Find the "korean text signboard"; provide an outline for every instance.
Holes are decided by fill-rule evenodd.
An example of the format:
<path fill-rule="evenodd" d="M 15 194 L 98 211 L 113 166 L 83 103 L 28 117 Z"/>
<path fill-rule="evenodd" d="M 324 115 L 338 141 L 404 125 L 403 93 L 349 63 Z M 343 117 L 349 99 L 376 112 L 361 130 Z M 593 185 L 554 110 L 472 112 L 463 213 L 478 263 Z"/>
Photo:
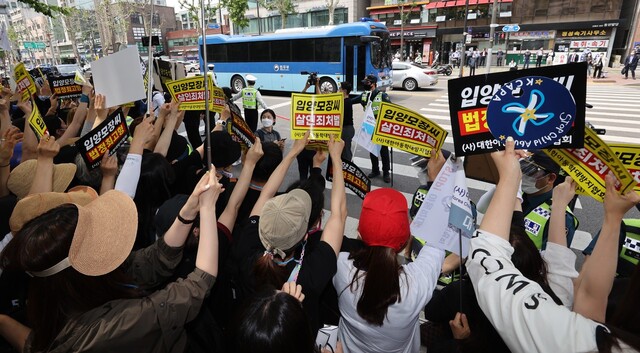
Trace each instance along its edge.
<path fill-rule="evenodd" d="M 310 131 L 310 138 L 317 140 L 329 140 L 331 133 L 340 138 L 342 130 L 342 120 L 344 104 L 344 96 L 340 93 L 316 95 L 292 93 L 291 98 L 291 137 L 294 139 L 302 139 L 306 131 Z"/>
<path fill-rule="evenodd" d="M 38 140 L 46 133 L 48 132 L 47 128 L 42 116 L 39 111 L 36 104 L 32 100 L 32 110 L 29 116 L 28 121 L 29 125 L 34 132 Z"/>
<path fill-rule="evenodd" d="M 631 189 L 637 184 L 632 176 L 615 154 L 596 134 L 593 130 L 587 128 L 585 132 L 584 148 L 570 149 L 560 149 L 542 150 L 549 156 L 560 165 L 563 170 L 577 183 L 580 188 L 579 193 L 589 195 L 603 203 L 606 188 L 605 185 L 605 176 L 611 171 L 621 183 L 616 187 L 621 193 L 625 193 Z"/>
<path fill-rule="evenodd" d="M 516 131 L 521 131 L 521 123 L 515 123 L 516 119 L 524 120 L 521 115 L 525 114 L 525 131 L 529 130 L 533 133 L 536 129 L 529 127 L 545 119 L 537 116 L 541 113 L 553 113 L 553 119 L 563 119 L 567 122 L 567 116 L 560 111 L 554 111 L 554 109 L 567 109 L 575 104 L 575 113 L 572 117 L 571 127 L 563 136 L 559 136 L 552 144 L 554 148 L 579 148 L 583 146 L 585 121 L 586 78 L 586 63 L 578 63 L 474 76 L 451 80 L 448 83 L 451 126 L 456 156 L 461 156 L 486 153 L 504 148 L 504 139 L 500 139 L 500 133 L 492 134 L 487 117 L 487 109 L 496 93 L 506 93 L 499 98 L 504 100 L 496 102 L 496 109 L 510 109 L 512 113 L 504 112 L 507 116 L 511 116 L 513 121 L 503 124 L 507 129 L 511 123 L 511 129 L 516 124 L 512 137 L 518 141 Z M 563 94 L 559 87 L 548 82 L 549 78 L 566 88 L 570 94 L 564 94 L 564 100 L 550 101 L 556 93 Z M 548 121 L 545 125 L 559 127 L 563 122 Z M 531 140 L 531 146 L 518 145 L 517 148 L 537 148 L 532 144 L 535 139 Z M 504 103 L 507 92 L 511 96 L 512 101 Z M 518 103 L 523 107 L 513 106 L 509 108 L 508 103 Z M 532 103 L 536 112 L 532 113 L 529 107 Z M 513 83 L 502 92 L 503 85 Z M 553 103 L 548 112 L 545 104 Z M 540 104 L 543 95 L 546 102 Z M 535 93 L 531 96 L 534 89 L 542 94 Z M 518 107 L 523 112 L 517 113 Z M 540 85 L 545 86 L 540 90 Z"/>
<path fill-rule="evenodd" d="M 17 92 L 21 93 L 23 101 L 28 101 L 30 96 L 36 93 L 36 87 L 34 82 L 31 76 L 26 69 L 23 63 L 19 63 L 14 69 L 14 79 L 16 83 L 16 88 Z"/>
<path fill-rule="evenodd" d="M 58 98 L 76 98 L 81 96 L 82 92 L 82 86 L 76 83 L 76 74 L 71 75 L 57 76 L 52 76 L 48 78 L 48 80 L 52 93 L 58 96 Z"/>
<path fill-rule="evenodd" d="M 342 160 L 342 169 L 345 185 L 349 190 L 353 191 L 356 195 L 362 199 L 364 199 L 365 195 L 371 190 L 371 181 L 359 167 L 349 161 Z M 334 173 L 332 164 L 329 164 L 327 168 L 326 179 L 332 182 Z"/>
<path fill-rule="evenodd" d="M 128 135 L 128 131 L 125 118 L 121 109 L 118 109 L 107 117 L 102 123 L 88 133 L 77 140 L 75 144 L 86 163 L 88 168 L 93 169 L 99 166 L 102 158 L 108 149 L 112 155 L 125 141 Z"/>
<path fill-rule="evenodd" d="M 614 153 L 615 153 L 619 160 L 626 168 L 633 177 L 636 183 L 635 190 L 640 192 L 640 145 L 626 144 L 615 143 L 608 145 Z"/>
<path fill-rule="evenodd" d="M 235 112 L 231 110 L 231 118 L 227 122 L 227 126 L 230 134 L 236 137 L 238 141 L 241 145 L 243 149 L 248 149 L 252 147 L 255 141 L 256 137 L 251 129 L 242 117 Z"/>
<path fill-rule="evenodd" d="M 383 102 L 380 107 L 376 127 L 374 131 L 372 141 L 378 144 L 400 149 L 414 154 L 429 157 L 432 150 L 440 150 L 448 133 L 441 127 L 420 114 L 395 104 Z"/>
<path fill-rule="evenodd" d="M 167 84 L 167 88 L 173 99 L 180 101 L 182 110 L 205 110 L 205 93 L 204 80 L 202 76 L 197 76 L 169 82 Z M 209 101 L 209 110 L 216 112 L 222 112 L 226 102 L 224 98 L 224 93 L 220 88 L 214 87 L 212 78 L 210 77 L 207 79 L 211 98 Z"/>

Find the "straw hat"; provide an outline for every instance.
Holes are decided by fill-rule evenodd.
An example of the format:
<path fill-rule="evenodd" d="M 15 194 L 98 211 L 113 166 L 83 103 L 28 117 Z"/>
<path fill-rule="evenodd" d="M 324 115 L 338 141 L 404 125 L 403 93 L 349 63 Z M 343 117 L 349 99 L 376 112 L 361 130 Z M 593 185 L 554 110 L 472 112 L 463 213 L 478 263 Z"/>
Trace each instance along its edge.
<path fill-rule="evenodd" d="M 46 212 L 63 204 L 72 203 L 74 204 L 85 205 L 98 198 L 97 192 L 92 188 L 85 186 L 78 186 L 71 189 L 67 193 L 51 192 L 28 195 L 17 203 L 9 220 L 10 229 L 14 233 L 18 232 L 27 222 L 45 213 Z"/>
<path fill-rule="evenodd" d="M 73 268 L 80 273 L 89 276 L 98 276 L 107 274 L 113 271 L 121 265 L 129 255 L 133 247 L 136 236 L 138 218 L 135 204 L 127 194 L 112 189 L 86 205 L 75 204 L 78 210 L 78 220 L 68 256 L 57 264 L 43 271 L 29 273 L 33 276 L 44 277 L 53 275 L 69 267 Z"/>
<path fill-rule="evenodd" d="M 37 162 L 34 158 L 23 162 L 11 171 L 7 183 L 8 189 L 20 199 L 21 199 L 28 195 L 31 186 L 35 177 Z M 53 164 L 53 192 L 64 192 L 74 177 L 77 168 L 75 164 L 67 163 L 63 164 Z"/>

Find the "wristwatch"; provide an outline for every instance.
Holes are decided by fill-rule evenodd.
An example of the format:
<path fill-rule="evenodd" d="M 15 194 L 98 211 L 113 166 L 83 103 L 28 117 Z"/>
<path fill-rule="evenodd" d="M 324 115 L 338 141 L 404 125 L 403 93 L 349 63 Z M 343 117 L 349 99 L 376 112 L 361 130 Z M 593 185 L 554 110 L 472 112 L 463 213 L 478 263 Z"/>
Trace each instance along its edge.
<path fill-rule="evenodd" d="M 227 122 L 225 120 L 219 119 L 220 120 L 216 121 L 216 125 L 221 125 L 222 127 L 226 127 Z"/>

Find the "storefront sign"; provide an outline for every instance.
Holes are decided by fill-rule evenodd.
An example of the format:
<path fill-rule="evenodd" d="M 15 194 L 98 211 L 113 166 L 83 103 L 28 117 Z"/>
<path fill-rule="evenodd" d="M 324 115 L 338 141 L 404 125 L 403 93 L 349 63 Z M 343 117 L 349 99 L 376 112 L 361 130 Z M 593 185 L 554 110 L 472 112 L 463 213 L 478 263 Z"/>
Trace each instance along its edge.
<path fill-rule="evenodd" d="M 570 48 L 574 49 L 585 48 L 608 48 L 609 44 L 609 40 L 583 40 L 581 41 L 571 41 L 570 44 Z"/>
<path fill-rule="evenodd" d="M 598 36 L 605 37 L 609 37 L 611 33 L 609 29 L 584 29 L 580 30 L 565 30 L 558 32 L 558 38 L 571 37 L 594 37 Z"/>
<path fill-rule="evenodd" d="M 518 40 L 541 39 L 551 39 L 555 37 L 556 32 L 553 29 L 548 31 L 524 31 L 514 32 L 510 33 L 510 38 Z"/>

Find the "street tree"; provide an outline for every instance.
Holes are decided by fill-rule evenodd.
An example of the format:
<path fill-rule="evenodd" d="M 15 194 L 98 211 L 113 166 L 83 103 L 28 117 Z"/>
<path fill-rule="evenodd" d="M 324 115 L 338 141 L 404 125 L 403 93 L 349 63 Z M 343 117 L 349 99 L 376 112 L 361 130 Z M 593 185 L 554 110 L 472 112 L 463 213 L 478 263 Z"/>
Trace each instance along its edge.
<path fill-rule="evenodd" d="M 329 18 L 328 25 L 333 25 L 334 23 L 334 16 L 335 10 L 339 4 L 340 0 L 325 0 L 325 4 L 327 8 Z"/>
<path fill-rule="evenodd" d="M 247 27 L 249 23 L 249 19 L 244 15 L 249 8 L 248 3 L 249 0 L 220 0 L 219 5 L 217 5 L 227 9 L 230 18 L 232 22 L 240 28 Z"/>
<path fill-rule="evenodd" d="M 39 0 L 17 0 L 26 5 L 34 10 L 39 13 L 41 13 L 49 17 L 54 17 L 58 14 L 63 14 L 65 15 L 70 13 L 70 8 L 66 7 L 62 7 L 48 4 L 47 2 L 43 2 Z"/>
<path fill-rule="evenodd" d="M 265 0 L 263 1 L 259 1 L 259 4 L 271 11 L 278 11 L 281 17 L 282 23 L 281 27 L 282 29 L 286 28 L 287 19 L 288 15 L 296 13 L 296 7 L 295 0 L 271 0 L 267 1 Z"/>
<path fill-rule="evenodd" d="M 202 4 L 200 0 L 178 0 L 181 7 L 186 10 L 189 15 L 195 22 L 197 29 L 201 29 L 202 25 L 201 12 Z M 216 12 L 220 5 L 220 4 L 213 5 L 211 0 L 204 0 L 205 16 L 205 20 L 213 18 L 216 16 Z"/>

